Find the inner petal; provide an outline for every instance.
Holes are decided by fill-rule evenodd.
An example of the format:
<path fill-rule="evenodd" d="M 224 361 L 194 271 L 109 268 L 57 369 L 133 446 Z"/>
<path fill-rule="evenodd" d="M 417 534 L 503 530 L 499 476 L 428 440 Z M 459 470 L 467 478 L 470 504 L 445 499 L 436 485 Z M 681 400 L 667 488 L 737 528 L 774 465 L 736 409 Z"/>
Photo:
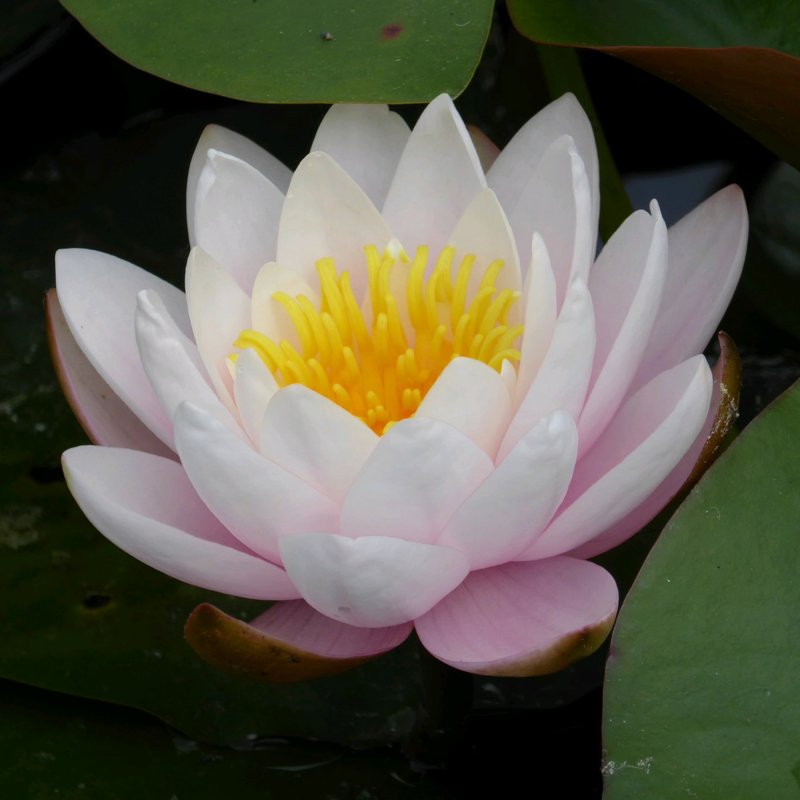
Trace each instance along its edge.
<path fill-rule="evenodd" d="M 332 257 L 315 262 L 320 284 L 318 304 L 306 296 L 276 292 L 270 297 L 284 309 L 297 334 L 295 342 L 274 340 L 264 332 L 250 329 L 242 331 L 233 346 L 239 350 L 253 349 L 273 374 L 279 386 L 302 384 L 328 398 L 366 423 L 376 434 L 383 435 L 394 423 L 413 416 L 423 398 L 447 365 L 457 357 L 473 358 L 500 372 L 505 362 L 516 364 L 520 358 L 518 344 L 524 327 L 509 324 L 509 313 L 521 293 L 498 285 L 498 277 L 505 264 L 500 258 L 487 264 L 479 271 L 475 255 L 465 254 L 458 261 L 455 247 L 445 247 L 434 261 L 425 245 L 418 247 L 412 260 L 395 240 L 382 253 L 372 244 L 364 248 L 369 294 L 362 305 L 353 294 L 349 272 L 339 272 Z"/>

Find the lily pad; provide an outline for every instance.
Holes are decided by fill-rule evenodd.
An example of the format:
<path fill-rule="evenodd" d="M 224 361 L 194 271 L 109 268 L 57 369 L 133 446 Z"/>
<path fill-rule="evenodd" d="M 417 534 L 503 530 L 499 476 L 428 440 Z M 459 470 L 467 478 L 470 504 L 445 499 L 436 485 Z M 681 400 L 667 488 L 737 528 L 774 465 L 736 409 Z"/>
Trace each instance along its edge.
<path fill-rule="evenodd" d="M 509 0 L 508 6 L 516 28 L 527 37 L 545 44 L 580 46 L 607 52 L 649 71 L 697 96 L 791 163 L 800 164 L 800 106 L 797 102 L 797 86 L 800 81 L 800 6 L 780 0 L 761 0 L 758 4 L 741 0 L 710 0 L 700 3 L 689 0 L 672 0 L 668 3 L 654 3 L 649 0 L 567 0 L 557 3 L 544 3 L 533 0 Z"/>
<path fill-rule="evenodd" d="M 795 444 L 800 440 L 800 384 L 796 384 L 744 430 L 688 497 L 654 547 L 621 610 L 611 646 L 605 692 L 605 799 L 702 797 L 706 800 L 739 797 L 797 798 L 798 786 L 793 771 L 800 758 L 800 680 L 797 669 L 800 643 L 796 634 L 800 618 L 800 493 L 800 465 Z"/>
<path fill-rule="evenodd" d="M 467 85 L 476 67 L 488 35 L 493 3 L 489 0 L 401 0 L 397 2 L 354 0 L 344 5 L 322 0 L 309 0 L 298 4 L 275 0 L 173 0 L 167 13 L 149 0 L 62 0 L 64 6 L 108 49 L 135 66 L 173 82 L 212 93 L 255 102 L 425 102 L 442 92 L 457 96 Z"/>

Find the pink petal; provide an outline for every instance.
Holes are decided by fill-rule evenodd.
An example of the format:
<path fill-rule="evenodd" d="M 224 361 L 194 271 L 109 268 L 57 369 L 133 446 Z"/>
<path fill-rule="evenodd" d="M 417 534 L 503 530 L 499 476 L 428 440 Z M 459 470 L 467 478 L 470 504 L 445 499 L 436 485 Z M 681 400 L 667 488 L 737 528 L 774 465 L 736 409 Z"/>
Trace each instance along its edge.
<path fill-rule="evenodd" d="M 138 297 L 135 325 L 136 334 L 142 365 L 168 417 L 172 419 L 178 406 L 187 399 L 202 405 L 226 425 L 239 429 L 229 411 L 211 387 L 195 344 L 182 334 L 157 294 L 144 290 Z M 230 398 L 224 395 L 224 399 L 232 406 Z"/>
<path fill-rule="evenodd" d="M 619 598 L 614 579 L 602 568 L 590 562 L 557 556 L 543 561 L 508 564 L 471 573 L 465 581 L 427 614 L 416 620 L 415 627 L 423 646 L 438 659 L 458 669 L 478 674 L 504 676 L 533 676 L 555 672 L 592 653 L 604 641 L 614 621 Z"/>
<path fill-rule="evenodd" d="M 310 149 L 311 152 L 322 151 L 328 154 L 351 176 L 378 208 L 383 204 L 396 168 L 409 136 L 409 128 L 403 119 L 385 105 L 365 105 L 337 104 L 330 108 L 323 119 Z"/>
<path fill-rule="evenodd" d="M 286 572 L 256 556 L 228 533 L 201 502 L 181 466 L 174 461 L 135 451 L 104 447 L 83 446 L 69 450 L 63 454 L 63 463 L 68 485 L 80 507 L 95 527 L 121 549 L 152 567 L 182 581 L 210 590 L 256 599 L 292 599 L 298 596 Z"/>
<path fill-rule="evenodd" d="M 274 377 L 259 356 L 250 348 L 240 354 L 236 362 L 236 375 L 234 387 L 236 404 L 243 426 L 255 447 L 260 447 L 262 421 L 269 401 L 278 389 L 278 385 Z"/>
<path fill-rule="evenodd" d="M 511 397 L 504 380 L 496 371 L 487 365 L 474 359 L 459 357 L 449 363 L 426 394 L 415 414 L 415 418 L 428 418 L 445 422 L 468 437 L 493 459 L 510 418 L 511 410 Z"/>
<path fill-rule="evenodd" d="M 361 421 L 325 397 L 301 385 L 292 385 L 277 391 L 268 404 L 262 425 L 260 444 L 262 454 L 330 498 L 337 504 L 341 502 L 358 473 L 378 443 L 380 438 Z"/>
<path fill-rule="evenodd" d="M 186 269 L 186 291 L 188 308 L 197 347 L 206 371 L 217 394 L 229 407 L 233 407 L 233 382 L 227 359 L 234 351 L 234 344 L 241 331 L 250 327 L 250 296 L 246 294 L 229 274 L 224 270 L 202 249 L 196 247 L 191 250 Z"/>
<path fill-rule="evenodd" d="M 411 250 L 422 243 L 428 245 L 432 252 L 439 252 L 447 243 L 446 236 L 454 227 L 475 195 L 487 185 L 479 159 L 468 133 L 450 98 L 441 94 L 425 108 L 413 130 L 401 157 L 383 208 L 383 214 L 395 235 Z"/>
<path fill-rule="evenodd" d="M 635 390 L 656 375 L 704 349 L 729 303 L 740 276 L 746 249 L 748 230 L 747 211 L 742 193 L 738 186 L 732 185 L 718 192 L 669 229 L 669 265 L 660 309 L 639 369 L 630 389 Z"/>
<path fill-rule="evenodd" d="M 157 292 L 180 330 L 189 337 L 191 333 L 184 294 L 164 281 L 129 263 L 97 251 L 71 249 L 58 251 L 56 255 L 56 281 L 58 297 L 71 333 L 87 359 L 113 391 L 156 436 L 170 447 L 171 443 L 171 424 L 149 382 L 141 362 L 135 336 L 134 320 L 137 294 L 146 289 Z"/>
<path fill-rule="evenodd" d="M 519 402 L 519 407 L 500 446 L 498 460 L 502 460 L 526 432 L 530 430 L 546 415 L 557 409 L 565 410 L 571 417 L 577 418 L 582 408 L 591 373 L 595 342 L 595 321 L 590 294 L 584 282 L 578 278 L 571 286 L 557 320 L 549 348 L 531 386 Z"/>
<path fill-rule="evenodd" d="M 556 281 L 558 308 L 563 301 L 567 288 L 575 277 L 586 281 L 594 255 L 595 230 L 592 223 L 591 190 L 584 165 L 570 136 L 561 136 L 546 150 L 514 205 L 503 205 L 516 238 L 521 266 L 526 270 L 531 258 L 532 233 L 538 232 L 546 244 Z"/>
<path fill-rule="evenodd" d="M 711 400 L 712 378 L 708 364 L 702 356 L 698 356 L 658 376 L 625 403 L 593 448 L 578 464 L 564 504 L 551 524 L 521 559 L 545 558 L 575 549 L 615 524 L 647 497 L 669 474 L 683 457 L 703 426 Z"/>
<path fill-rule="evenodd" d="M 187 220 L 189 232 L 189 239 L 192 246 L 197 243 L 194 230 L 195 210 L 195 203 L 198 182 L 210 150 L 215 150 L 242 160 L 257 170 L 283 193 L 287 190 L 291 177 L 291 171 L 272 155 L 246 137 L 220 126 L 211 124 L 207 126 L 201 135 L 190 163 L 187 186 Z"/>
<path fill-rule="evenodd" d="M 173 453 L 144 426 L 101 377 L 79 348 L 67 325 L 54 288 L 46 293 L 46 311 L 49 346 L 59 381 L 70 406 L 89 437 L 95 444 L 136 449 L 164 457 L 172 457 Z"/>
<path fill-rule="evenodd" d="M 735 346 L 727 336 L 721 333 L 719 337 L 721 353 L 712 371 L 714 381 L 712 397 L 707 417 L 700 432 L 680 462 L 654 492 L 624 518 L 595 538 L 570 553 L 578 558 L 591 558 L 620 544 L 641 529 L 663 509 L 679 492 L 686 491 L 703 473 L 711 463 L 735 421 L 737 415 L 741 368 Z"/>
<path fill-rule="evenodd" d="M 253 679 L 272 682 L 293 682 L 337 674 L 361 664 L 399 645 L 408 635 L 413 627 L 410 623 L 386 628 L 359 628 L 339 623 L 319 614 L 304 602 L 289 601 L 275 604 L 250 624 L 228 615 L 209 604 L 201 604 L 191 613 L 184 630 L 185 638 L 199 656 L 217 668 Z"/>
<path fill-rule="evenodd" d="M 279 228 L 277 261 L 281 266 L 290 268 L 313 286 L 320 285 L 315 265 L 320 258 L 333 257 L 338 268 L 349 272 L 356 298 L 363 295 L 367 288 L 364 247 L 371 244 L 382 250 L 392 238 L 392 234 L 380 214 L 360 187 L 332 158 L 324 153 L 316 152 L 305 157 L 295 172 L 284 205 Z"/>
<path fill-rule="evenodd" d="M 454 511 L 492 472 L 492 462 L 484 451 L 456 429 L 437 420 L 412 418 L 396 424 L 382 437 L 356 478 L 343 502 L 340 520 L 342 534 L 353 537 L 380 535 L 419 542 L 431 542 L 443 528 Z"/>
<path fill-rule="evenodd" d="M 592 206 L 591 229 L 596 232 L 599 212 L 598 158 L 591 124 L 582 107 L 573 94 L 567 93 L 551 103 L 540 111 L 521 128 L 503 150 L 487 174 L 488 185 L 495 190 L 504 208 L 508 209 L 516 206 L 537 165 L 550 145 L 564 134 L 570 135 L 587 172 Z"/>
<path fill-rule="evenodd" d="M 333 503 L 303 481 L 254 451 L 207 412 L 188 403 L 180 406 L 175 415 L 175 432 L 176 446 L 184 467 L 197 492 L 218 519 L 247 547 L 273 561 L 279 562 L 278 539 L 282 536 L 294 535 L 310 530 L 337 530 L 337 508 Z"/>
<path fill-rule="evenodd" d="M 472 570 L 490 567 L 514 559 L 529 546 L 549 521 L 561 503 L 568 488 L 576 460 L 578 439 L 576 427 L 572 419 L 563 412 L 556 412 L 543 420 L 518 443 L 505 459 L 484 482 L 460 507 L 451 518 L 437 543 L 460 550 L 468 556 Z"/>
<path fill-rule="evenodd" d="M 278 225 L 284 200 L 284 194 L 257 170 L 242 160 L 211 149 L 198 180 L 195 207 L 194 231 L 196 243 L 224 268 L 249 296 L 256 274 L 263 264 L 275 259 Z"/>
<path fill-rule="evenodd" d="M 588 450 L 608 423 L 624 397 L 641 360 L 661 299 L 667 264 L 667 240 L 666 229 L 655 201 L 652 207 L 652 216 L 642 211 L 633 213 L 612 236 L 592 269 L 589 285 L 595 312 L 597 341 L 589 393 L 578 423 L 581 454 Z"/>
<path fill-rule="evenodd" d="M 461 553 L 449 548 L 381 536 L 365 537 L 356 539 L 320 533 L 308 533 L 281 540 L 280 550 L 287 571 L 307 602 L 318 611 L 335 620 L 360 627 L 376 628 L 402 624 L 426 612 L 461 582 L 468 573 L 467 561 Z"/>

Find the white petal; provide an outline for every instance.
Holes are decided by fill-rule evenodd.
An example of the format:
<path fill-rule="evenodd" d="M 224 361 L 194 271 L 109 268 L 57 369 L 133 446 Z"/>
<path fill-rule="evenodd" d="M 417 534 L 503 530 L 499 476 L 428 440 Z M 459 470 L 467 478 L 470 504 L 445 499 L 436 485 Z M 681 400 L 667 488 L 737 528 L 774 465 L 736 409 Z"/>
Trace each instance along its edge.
<path fill-rule="evenodd" d="M 261 435 L 261 451 L 268 458 L 288 470 L 338 503 L 342 500 L 354 479 L 378 443 L 379 437 L 361 421 L 325 397 L 301 385 L 292 385 L 278 391 L 269 402 L 263 421 Z"/>
<path fill-rule="evenodd" d="M 220 400 L 209 383 L 196 346 L 180 332 L 158 295 L 149 291 L 143 291 L 138 295 L 135 325 L 137 340 L 143 366 L 167 416 L 172 419 L 178 406 L 184 401 L 189 400 L 204 407 L 230 428 L 236 427 L 233 417 Z"/>
<path fill-rule="evenodd" d="M 422 542 L 433 541 L 456 509 L 492 472 L 492 460 L 466 436 L 448 425 L 431 419 L 413 418 L 396 424 L 381 439 L 352 485 L 343 503 L 340 520 L 342 533 L 351 537 L 381 535 Z"/>
<path fill-rule="evenodd" d="M 409 129 L 403 118 L 382 104 L 370 105 L 337 104 L 332 106 L 324 117 L 309 151 L 323 151 L 332 157 L 359 185 L 378 209 L 383 204 L 400 157 L 409 136 Z"/>
<path fill-rule="evenodd" d="M 488 172 L 500 154 L 500 150 L 496 144 L 481 130 L 473 125 L 466 125 L 471 139 L 479 158 L 480 163 L 484 173 Z"/>
<path fill-rule="evenodd" d="M 284 198 L 283 193 L 258 171 L 242 160 L 211 149 L 198 179 L 194 227 L 196 244 L 208 253 L 235 279 L 245 292 L 250 293 L 257 272 L 264 263 L 275 259 L 278 225 Z"/>
<path fill-rule="evenodd" d="M 291 599 L 299 596 L 283 569 L 254 555 L 224 529 L 201 502 L 181 466 L 174 461 L 135 451 L 112 448 L 87 446 L 68 450 L 63 457 L 64 470 L 68 485 L 78 503 L 91 522 L 114 544 L 145 563 L 179 580 L 214 591 L 257 599 Z"/>
<path fill-rule="evenodd" d="M 315 264 L 320 258 L 333 257 L 339 270 L 348 270 L 357 300 L 367 288 L 364 247 L 371 244 L 382 250 L 392 238 L 392 234 L 380 214 L 360 187 L 329 155 L 318 152 L 309 155 L 300 163 L 294 175 L 285 200 L 279 228 L 277 261 L 283 266 L 294 270 L 314 287 L 319 285 Z"/>
<path fill-rule="evenodd" d="M 351 539 L 340 536 L 310 533 L 282 540 L 281 553 L 288 573 L 306 601 L 322 614 L 344 623 L 364 627 L 383 627 L 407 622 L 426 612 L 461 582 L 468 573 L 467 561 L 462 554 L 453 549 L 379 536 Z"/>
<path fill-rule="evenodd" d="M 578 436 L 574 422 L 565 412 L 556 412 L 543 420 L 523 438 L 487 479 L 454 514 L 437 543 L 459 549 L 468 556 L 471 570 L 483 569 L 514 559 L 529 546 L 554 514 L 564 497 L 572 475 L 577 453 Z"/>
<path fill-rule="evenodd" d="M 164 412 L 142 366 L 136 341 L 134 322 L 137 294 L 144 289 L 153 290 L 160 295 L 171 316 L 184 334 L 191 336 L 191 329 L 183 293 L 164 281 L 125 261 L 96 251 L 72 249 L 58 251 L 56 255 L 56 282 L 58 296 L 69 328 L 79 347 L 102 378 L 143 423 L 164 443 L 171 446 L 171 424 Z"/>
<path fill-rule="evenodd" d="M 505 263 L 495 283 L 498 292 L 506 288 L 519 292 L 522 286 L 519 260 L 513 234 L 505 215 L 493 192 L 489 189 L 484 189 L 474 196 L 450 235 L 448 243 L 456 248 L 456 256 L 452 268 L 454 278 L 461 259 L 468 254 L 474 254 L 476 259 L 467 293 L 467 303 L 476 294 L 485 269 L 492 261 L 501 260 Z M 514 304 L 509 319 L 509 325 L 518 324 L 521 316 L 518 304 Z"/>
<path fill-rule="evenodd" d="M 192 246 L 196 243 L 194 228 L 196 191 L 199 178 L 206 161 L 209 150 L 215 150 L 241 159 L 256 169 L 284 194 L 288 187 L 291 177 L 291 171 L 276 158 L 247 138 L 223 127 L 211 124 L 207 126 L 201 135 L 190 163 L 187 186 L 187 220 L 189 231 L 189 239 Z"/>
<path fill-rule="evenodd" d="M 448 364 L 424 397 L 414 417 L 441 420 L 467 436 L 493 458 L 510 419 L 511 409 L 511 398 L 504 380 L 496 371 L 487 365 L 474 359 L 459 357 Z"/>
<path fill-rule="evenodd" d="M 578 464 L 567 496 L 555 519 L 530 549 L 523 554 L 522 559 L 544 558 L 571 550 L 590 540 L 621 519 L 652 492 L 679 462 L 696 437 L 705 420 L 711 399 L 712 375 L 703 356 L 697 356 L 658 376 L 627 401 L 592 449 Z"/>
<path fill-rule="evenodd" d="M 638 372 L 631 388 L 635 390 L 660 372 L 703 350 L 716 329 L 739 280 L 746 250 L 748 230 L 747 211 L 742 193 L 738 186 L 729 186 L 715 194 L 669 229 L 669 264 L 660 309 Z"/>
<path fill-rule="evenodd" d="M 236 361 L 236 374 L 234 388 L 237 407 L 244 428 L 253 443 L 258 447 L 260 443 L 262 422 L 269 401 L 278 389 L 278 385 L 274 377 L 259 356 L 250 348 L 240 354 Z"/>
<path fill-rule="evenodd" d="M 580 454 L 586 452 L 598 437 L 621 403 L 642 358 L 661 298 L 667 266 L 667 242 L 666 227 L 655 203 L 652 216 L 642 211 L 632 214 L 614 234 L 599 257 L 591 273 L 589 286 L 595 311 L 597 336 L 594 361 L 588 396 L 579 420 Z"/>
<path fill-rule="evenodd" d="M 532 233 L 539 232 L 546 244 L 556 282 L 558 307 L 562 304 L 568 286 L 576 277 L 586 280 L 594 255 L 595 228 L 592 221 L 591 190 L 584 165 L 570 136 L 562 136 L 547 149 L 523 189 L 515 205 L 504 208 L 516 237 L 521 266 L 527 267 L 531 257 Z"/>
<path fill-rule="evenodd" d="M 205 368 L 218 395 L 232 408 L 233 384 L 227 359 L 234 351 L 233 344 L 241 331 L 250 325 L 250 298 L 231 277 L 202 249 L 196 247 L 191 250 L 186 269 L 186 286 L 187 302 L 195 340 Z"/>
<path fill-rule="evenodd" d="M 477 154 L 467 131 L 450 98 L 441 94 L 426 107 L 413 130 L 403 153 L 383 207 L 383 214 L 395 235 L 410 249 L 422 244 L 428 245 L 432 252 L 438 252 L 447 244 L 446 238 L 475 195 L 487 185 Z"/>
<path fill-rule="evenodd" d="M 495 190 L 504 208 L 509 209 L 516 205 L 537 165 L 550 145 L 564 134 L 570 135 L 586 170 L 592 203 L 591 228 L 596 231 L 599 212 L 599 180 L 597 151 L 591 124 L 580 104 L 573 94 L 567 93 L 551 103 L 540 111 L 521 128 L 502 151 L 487 174 L 488 185 Z M 594 254 L 594 244 L 590 250 Z"/>
<path fill-rule="evenodd" d="M 333 503 L 303 481 L 254 451 L 218 422 L 213 416 L 190 404 L 183 404 L 175 415 L 175 435 L 177 449 L 184 467 L 199 495 L 215 515 L 241 541 L 252 550 L 275 562 L 279 560 L 278 541 L 280 537 L 312 531 L 337 529 L 337 509 Z"/>
<path fill-rule="evenodd" d="M 578 279 L 572 285 L 557 320 L 550 346 L 531 386 L 521 400 L 517 411 L 500 446 L 498 460 L 502 460 L 525 433 L 536 425 L 539 420 L 556 409 L 564 409 L 572 418 L 577 418 L 583 405 L 591 373 L 595 342 L 594 317 L 590 293 L 582 280 Z"/>
<path fill-rule="evenodd" d="M 540 235 L 535 233 L 533 237 L 531 263 L 526 282 L 524 323 L 525 327 L 520 348 L 521 354 L 515 397 L 519 402 L 528 391 L 534 378 L 542 364 L 552 340 L 556 322 L 556 286 L 546 246 Z"/>

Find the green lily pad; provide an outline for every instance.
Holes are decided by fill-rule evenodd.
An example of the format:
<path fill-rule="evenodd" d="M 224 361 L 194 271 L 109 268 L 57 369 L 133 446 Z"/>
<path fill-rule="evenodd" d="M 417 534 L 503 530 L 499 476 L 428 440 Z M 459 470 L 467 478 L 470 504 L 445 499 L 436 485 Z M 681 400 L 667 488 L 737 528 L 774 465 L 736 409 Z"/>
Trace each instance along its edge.
<path fill-rule="evenodd" d="M 353 0 L 345 5 L 322 0 L 308 0 L 300 4 L 274 0 L 174 0 L 166 11 L 149 0 L 62 0 L 64 6 L 108 49 L 135 66 L 181 85 L 238 99 L 259 102 L 426 102 L 443 91 L 455 96 L 464 89 L 476 67 L 487 38 L 493 5 L 491 0 L 401 0 L 397 3 Z"/>
<path fill-rule="evenodd" d="M 800 460 L 796 451 L 800 435 L 800 384 L 796 384 L 744 430 L 688 497 L 654 547 L 621 610 L 607 668 L 604 727 L 606 800 L 634 798 L 797 798 L 798 784 L 793 772 L 800 757 L 800 694 L 798 625 L 800 621 Z"/>
<path fill-rule="evenodd" d="M 780 0 L 765 0 L 755 3 L 744 0 L 672 0 L 668 3 L 654 3 L 649 0 L 564 0 L 558 3 L 545 3 L 532 0 L 509 0 L 508 6 L 516 28 L 527 37 L 546 44 L 580 46 L 608 52 L 649 71 L 697 96 L 790 162 L 800 166 L 800 105 L 797 101 L 797 86 L 800 79 L 800 6 Z"/>
<path fill-rule="evenodd" d="M 339 747 L 310 743 L 253 740 L 247 750 L 223 749 L 188 739 L 148 716 L 130 709 L 86 701 L 0 682 L 0 784 L 6 797 L 22 800 L 56 797 L 71 800 L 98 798 L 105 800 L 139 800 L 143 797 L 208 800 L 231 796 L 243 800 L 334 797 L 350 800 L 378 797 L 393 800 L 408 798 L 449 798 L 455 796 L 434 777 L 412 773 L 401 754 L 388 750 L 353 752 Z"/>

